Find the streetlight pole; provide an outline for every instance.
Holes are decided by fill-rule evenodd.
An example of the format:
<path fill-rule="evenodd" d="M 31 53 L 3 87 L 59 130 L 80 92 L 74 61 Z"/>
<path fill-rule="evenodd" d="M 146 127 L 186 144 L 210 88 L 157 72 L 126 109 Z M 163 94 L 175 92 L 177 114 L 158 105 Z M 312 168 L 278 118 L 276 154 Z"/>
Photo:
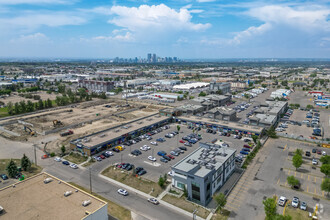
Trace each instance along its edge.
<path fill-rule="evenodd" d="M 37 161 L 36 152 L 36 144 L 33 144 L 34 152 L 35 161 L 35 165 L 37 165 Z"/>
<path fill-rule="evenodd" d="M 92 182 L 91 171 L 91 167 L 89 167 L 89 171 L 90 185 L 90 191 L 92 194 Z"/>

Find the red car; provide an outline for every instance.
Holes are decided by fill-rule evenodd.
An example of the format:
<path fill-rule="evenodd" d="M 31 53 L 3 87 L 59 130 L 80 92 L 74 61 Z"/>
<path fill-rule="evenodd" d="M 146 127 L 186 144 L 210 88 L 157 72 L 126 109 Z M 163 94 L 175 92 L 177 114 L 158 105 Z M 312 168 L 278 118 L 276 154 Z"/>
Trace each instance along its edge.
<path fill-rule="evenodd" d="M 165 155 L 171 159 L 175 159 L 175 157 L 171 155 Z"/>
<path fill-rule="evenodd" d="M 101 155 L 98 156 L 102 159 L 105 159 L 106 157 L 101 154 Z"/>
<path fill-rule="evenodd" d="M 183 140 L 178 141 L 181 143 L 185 143 L 185 141 Z"/>
<path fill-rule="evenodd" d="M 317 154 L 321 155 L 322 153 L 322 151 L 321 150 L 317 150 Z"/>
<path fill-rule="evenodd" d="M 242 147 L 246 148 L 250 148 L 251 150 L 252 147 L 248 145 L 245 145 Z"/>

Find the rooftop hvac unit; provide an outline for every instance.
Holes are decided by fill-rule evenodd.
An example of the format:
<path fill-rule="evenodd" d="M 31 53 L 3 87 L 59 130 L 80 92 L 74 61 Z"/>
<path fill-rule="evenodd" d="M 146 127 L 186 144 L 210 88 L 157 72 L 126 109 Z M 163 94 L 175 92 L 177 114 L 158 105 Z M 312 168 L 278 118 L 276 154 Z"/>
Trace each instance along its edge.
<path fill-rule="evenodd" d="M 66 191 L 64 194 L 65 197 L 67 197 L 71 195 L 72 193 L 72 191 Z"/>
<path fill-rule="evenodd" d="M 46 178 L 44 181 L 45 184 L 52 182 L 52 179 L 50 178 Z"/>
<path fill-rule="evenodd" d="M 83 200 L 82 206 L 86 207 L 87 206 L 92 203 L 91 202 L 90 200 L 85 200 L 84 202 Z"/>

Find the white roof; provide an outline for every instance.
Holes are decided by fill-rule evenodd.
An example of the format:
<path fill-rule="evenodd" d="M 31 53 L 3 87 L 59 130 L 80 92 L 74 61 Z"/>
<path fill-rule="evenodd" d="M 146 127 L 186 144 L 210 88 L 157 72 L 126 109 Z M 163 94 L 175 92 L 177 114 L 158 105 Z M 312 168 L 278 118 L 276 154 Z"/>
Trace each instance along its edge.
<path fill-rule="evenodd" d="M 191 89 L 200 87 L 204 87 L 209 86 L 209 83 L 199 82 L 194 82 L 196 83 L 192 83 L 177 85 L 173 86 L 173 89 Z"/>

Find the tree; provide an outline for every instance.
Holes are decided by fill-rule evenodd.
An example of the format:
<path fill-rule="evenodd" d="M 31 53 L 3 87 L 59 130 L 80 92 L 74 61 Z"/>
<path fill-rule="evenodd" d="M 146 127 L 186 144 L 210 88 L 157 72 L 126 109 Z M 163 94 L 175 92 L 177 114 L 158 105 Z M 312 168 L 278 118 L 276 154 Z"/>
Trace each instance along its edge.
<path fill-rule="evenodd" d="M 313 105 L 308 104 L 306 107 L 308 109 L 313 109 L 314 108 Z"/>
<path fill-rule="evenodd" d="M 64 155 L 66 151 L 66 148 L 63 144 L 61 148 L 62 155 Z"/>
<path fill-rule="evenodd" d="M 206 93 L 202 91 L 203 92 L 200 92 L 198 96 L 201 97 L 205 97 L 207 94 Z"/>
<path fill-rule="evenodd" d="M 20 112 L 20 108 L 19 103 L 16 102 L 14 105 L 14 112 L 15 114 L 19 114 Z"/>
<path fill-rule="evenodd" d="M 288 184 L 292 187 L 300 184 L 299 180 L 297 179 L 293 176 L 288 176 L 287 179 Z"/>
<path fill-rule="evenodd" d="M 324 178 L 324 179 L 321 184 L 321 189 L 322 191 L 326 191 L 327 193 L 327 195 L 329 195 L 330 189 L 330 179 L 328 178 Z"/>
<path fill-rule="evenodd" d="M 61 85 L 58 85 L 58 91 L 59 93 L 64 94 L 65 92 L 65 87 L 67 87 L 63 84 L 59 84 Z"/>
<path fill-rule="evenodd" d="M 296 170 L 301 166 L 303 162 L 302 157 L 302 155 L 296 153 L 293 157 L 292 162 L 293 166 L 297 169 Z"/>
<path fill-rule="evenodd" d="M 158 185 L 163 188 L 165 183 L 165 180 L 163 176 L 160 176 L 158 181 Z"/>
<path fill-rule="evenodd" d="M 299 149 L 296 149 L 295 154 L 298 154 L 302 156 L 303 154 L 303 150 Z"/>
<path fill-rule="evenodd" d="M 223 94 L 222 90 L 218 90 L 217 89 L 216 94 L 220 95 L 224 95 Z"/>
<path fill-rule="evenodd" d="M 266 220 L 271 220 L 275 217 L 277 213 L 276 214 L 277 210 L 277 205 L 274 197 L 272 198 L 267 198 L 267 199 L 263 201 L 264 208 L 266 216 Z"/>
<path fill-rule="evenodd" d="M 8 173 L 9 177 L 14 178 L 17 174 L 18 170 L 17 172 L 17 167 L 16 163 L 12 160 L 11 159 L 6 169 Z"/>
<path fill-rule="evenodd" d="M 27 102 L 26 109 L 27 112 L 33 112 L 34 110 L 34 103 L 33 105 L 32 101 L 28 100 Z"/>
<path fill-rule="evenodd" d="M 328 177 L 330 176 L 330 164 L 322 164 L 321 168 L 320 166 L 320 171 L 323 173 Z"/>
<path fill-rule="evenodd" d="M 19 102 L 20 108 L 20 112 L 24 113 L 28 110 L 27 109 L 26 105 L 25 100 L 23 100 Z"/>
<path fill-rule="evenodd" d="M 7 110 L 10 115 L 14 114 L 14 111 L 12 102 L 9 102 L 7 105 Z"/>
<path fill-rule="evenodd" d="M 227 201 L 226 202 L 226 198 L 224 194 L 222 193 L 218 193 L 220 194 L 215 194 L 213 197 L 217 205 L 220 210 L 225 206 Z"/>
<path fill-rule="evenodd" d="M 252 135 L 252 138 L 255 144 L 257 143 L 258 136 L 256 135 Z"/>
<path fill-rule="evenodd" d="M 272 125 L 267 131 L 267 135 L 272 138 L 277 138 L 276 132 L 274 127 Z"/>
<path fill-rule="evenodd" d="M 22 158 L 21 159 L 21 166 L 23 169 L 25 171 L 29 170 L 31 168 L 31 164 L 32 164 L 29 158 L 24 154 Z"/>
<path fill-rule="evenodd" d="M 266 88 L 268 86 L 265 84 L 260 85 L 264 88 Z"/>
<path fill-rule="evenodd" d="M 324 164 L 330 164 L 330 156 L 328 155 L 324 155 L 326 156 L 322 156 L 320 159 L 320 163 L 321 162 Z"/>
<path fill-rule="evenodd" d="M 249 99 L 250 97 L 251 96 L 247 93 L 245 93 L 244 96 L 244 98 Z"/>
<path fill-rule="evenodd" d="M 38 102 L 37 107 L 38 110 L 40 110 L 44 109 L 44 104 L 41 98 Z"/>

